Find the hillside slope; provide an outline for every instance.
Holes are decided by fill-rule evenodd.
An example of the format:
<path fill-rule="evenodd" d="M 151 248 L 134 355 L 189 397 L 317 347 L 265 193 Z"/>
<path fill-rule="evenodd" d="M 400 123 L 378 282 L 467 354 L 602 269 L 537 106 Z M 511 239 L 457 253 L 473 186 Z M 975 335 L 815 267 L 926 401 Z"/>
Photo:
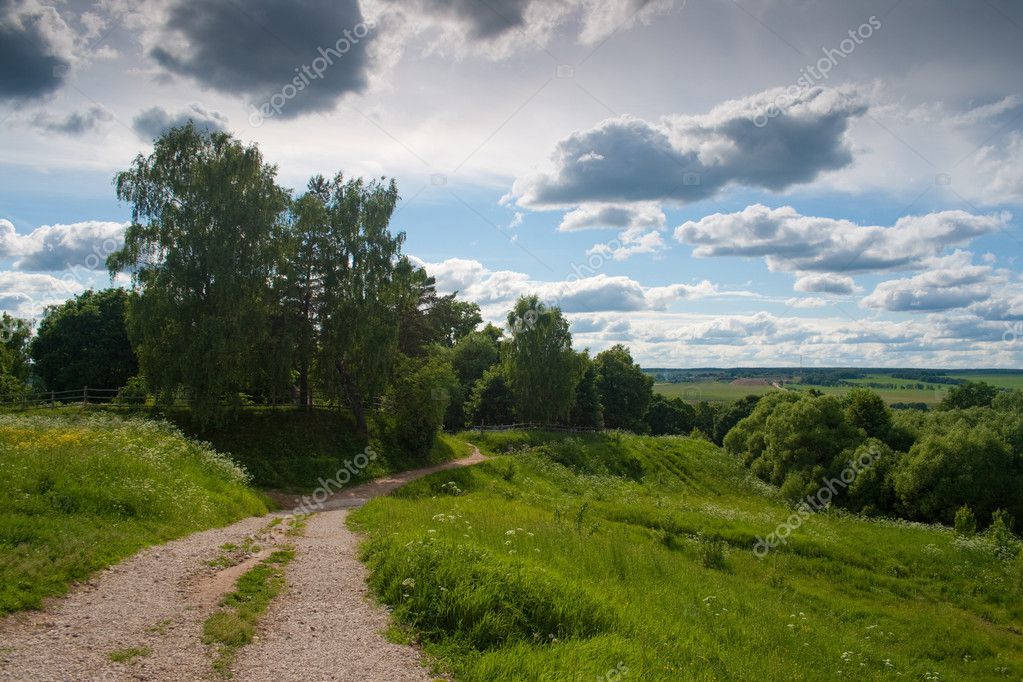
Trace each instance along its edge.
<path fill-rule="evenodd" d="M 754 481 L 738 463 L 708 443 L 686 439 L 601 435 L 580 438 L 507 432 L 476 439 L 483 451 L 513 453 L 469 469 L 439 474 L 406 486 L 392 497 L 374 500 L 350 517 L 353 527 L 370 533 L 363 550 L 375 591 L 407 629 L 459 679 L 646 679 L 1022 679 L 1023 673 L 1023 569 L 981 538 L 962 540 L 944 528 L 826 513 L 798 522 L 787 542 L 758 559 L 752 547 L 793 515 L 773 489 Z"/>
<path fill-rule="evenodd" d="M 247 474 L 234 463 L 205 445 L 189 440 L 167 423 L 101 414 L 71 415 L 0 416 L 0 537 L 0 614 L 38 605 L 43 597 L 64 592 L 68 585 L 145 547 L 267 511 L 262 497 L 248 487 Z"/>

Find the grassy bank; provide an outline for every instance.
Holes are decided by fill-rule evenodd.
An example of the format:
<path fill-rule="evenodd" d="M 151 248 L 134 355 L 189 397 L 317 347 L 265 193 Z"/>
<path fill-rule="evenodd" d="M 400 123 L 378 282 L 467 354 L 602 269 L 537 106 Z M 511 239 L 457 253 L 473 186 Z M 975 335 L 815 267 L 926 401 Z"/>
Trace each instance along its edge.
<path fill-rule="evenodd" d="M 751 552 L 757 537 L 768 535 L 792 513 L 773 490 L 751 479 L 740 465 L 710 444 L 685 439 L 598 435 L 580 438 L 505 433 L 487 435 L 477 441 L 484 451 L 513 453 L 472 468 L 442 473 L 410 484 L 391 497 L 374 500 L 351 516 L 353 526 L 370 534 L 364 550 L 374 590 L 458 679 L 646 679 L 1021 679 L 1023 667 L 1023 566 L 999 559 L 983 539 L 961 540 L 944 528 L 823 514 L 810 517 L 784 544 L 760 560 Z"/>
<path fill-rule="evenodd" d="M 267 512 L 262 496 L 250 489 L 244 472 L 234 462 L 206 446 L 193 442 L 165 423 L 100 414 L 81 415 L 0 415 L 0 550 L 0 613 L 39 605 L 43 597 L 64 592 L 68 585 L 145 547 L 208 528 L 224 525 L 243 517 Z"/>
<path fill-rule="evenodd" d="M 376 458 L 349 481 L 349 486 L 390 473 L 439 463 L 467 455 L 467 446 L 457 439 L 444 435 L 439 438 L 428 458 L 413 458 L 376 435 L 379 429 L 373 429 L 368 440 L 356 437 L 354 423 L 349 414 L 335 410 L 319 409 L 309 412 L 286 409 L 247 409 L 222 427 L 200 431 L 190 430 L 188 415 L 185 411 L 168 414 L 187 432 L 199 439 L 209 442 L 219 451 L 224 452 L 250 472 L 253 484 L 259 488 L 306 494 L 320 485 L 320 480 L 332 478 L 368 446 L 377 454 Z"/>

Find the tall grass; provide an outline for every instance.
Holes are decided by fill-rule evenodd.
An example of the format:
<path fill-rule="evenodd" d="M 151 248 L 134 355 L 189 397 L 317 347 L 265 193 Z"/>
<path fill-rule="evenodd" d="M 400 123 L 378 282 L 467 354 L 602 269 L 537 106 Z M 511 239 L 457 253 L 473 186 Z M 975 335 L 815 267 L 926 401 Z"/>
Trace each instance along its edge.
<path fill-rule="evenodd" d="M 102 414 L 0 416 L 0 567 L 0 613 L 39 605 L 42 597 L 63 593 L 68 585 L 145 547 L 203 529 L 224 525 L 243 517 L 267 512 L 262 496 L 248 488 L 248 476 L 239 466 L 207 445 L 189 440 L 167 423 Z"/>
<path fill-rule="evenodd" d="M 765 536 L 793 512 L 774 490 L 752 480 L 739 464 L 710 444 L 686 439 L 603 435 L 583 436 L 501 433 L 473 437 L 483 450 L 501 456 L 471 469 L 444 472 L 410 484 L 391 497 L 374 500 L 349 517 L 354 527 L 370 534 L 363 550 L 375 592 L 458 680 L 723 679 L 1021 679 L 1023 675 L 1023 604 L 1015 560 L 1003 560 L 984 538 L 962 539 L 946 528 L 825 513 L 813 516 L 762 561 L 751 552 L 758 536 Z"/>

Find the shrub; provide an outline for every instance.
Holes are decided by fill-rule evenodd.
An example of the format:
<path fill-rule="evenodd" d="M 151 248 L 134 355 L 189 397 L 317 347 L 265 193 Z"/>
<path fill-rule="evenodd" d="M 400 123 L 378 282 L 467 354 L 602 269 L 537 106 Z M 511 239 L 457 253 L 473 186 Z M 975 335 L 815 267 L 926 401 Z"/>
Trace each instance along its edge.
<path fill-rule="evenodd" d="M 997 510 L 993 513 L 991 525 L 985 530 L 984 534 L 993 544 L 997 555 L 1003 559 L 1010 559 L 1016 554 L 1020 547 L 1020 541 L 1012 534 L 1013 518 L 1003 510 Z"/>
<path fill-rule="evenodd" d="M 954 523 L 955 533 L 960 536 L 965 537 L 971 537 L 975 535 L 977 527 L 976 519 L 973 513 L 967 505 L 963 505 L 956 513 Z"/>
<path fill-rule="evenodd" d="M 706 539 L 701 537 L 699 543 L 699 553 L 702 565 L 706 568 L 721 570 L 726 569 L 726 542 L 719 538 L 714 538 Z"/>

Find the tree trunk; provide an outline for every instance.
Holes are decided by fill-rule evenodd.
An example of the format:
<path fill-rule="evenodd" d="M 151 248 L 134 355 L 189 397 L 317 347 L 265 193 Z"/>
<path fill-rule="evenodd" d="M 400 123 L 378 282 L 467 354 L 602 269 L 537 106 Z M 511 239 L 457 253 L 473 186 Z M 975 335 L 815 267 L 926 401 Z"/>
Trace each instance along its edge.
<path fill-rule="evenodd" d="M 345 395 L 356 422 L 356 427 L 357 435 L 364 438 L 368 437 L 368 430 L 365 413 L 362 402 L 362 398 L 350 373 L 339 359 L 335 364 Z"/>
<path fill-rule="evenodd" d="M 299 404 L 303 410 L 310 411 L 311 407 L 311 403 L 309 389 L 309 373 L 308 366 L 303 362 L 299 370 Z"/>

